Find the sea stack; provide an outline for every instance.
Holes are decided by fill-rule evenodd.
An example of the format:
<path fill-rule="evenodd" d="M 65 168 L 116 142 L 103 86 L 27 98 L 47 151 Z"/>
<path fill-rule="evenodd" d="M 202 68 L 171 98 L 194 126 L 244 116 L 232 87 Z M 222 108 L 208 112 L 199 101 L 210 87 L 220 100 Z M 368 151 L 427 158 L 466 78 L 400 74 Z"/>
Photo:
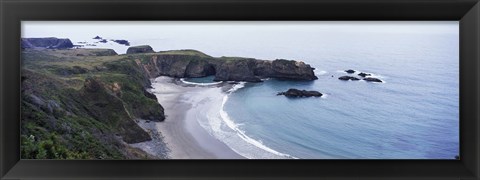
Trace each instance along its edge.
<path fill-rule="evenodd" d="M 323 94 L 317 91 L 313 91 L 301 90 L 292 88 L 284 92 L 280 92 L 276 94 L 279 95 L 283 95 L 287 97 L 321 97 Z"/>

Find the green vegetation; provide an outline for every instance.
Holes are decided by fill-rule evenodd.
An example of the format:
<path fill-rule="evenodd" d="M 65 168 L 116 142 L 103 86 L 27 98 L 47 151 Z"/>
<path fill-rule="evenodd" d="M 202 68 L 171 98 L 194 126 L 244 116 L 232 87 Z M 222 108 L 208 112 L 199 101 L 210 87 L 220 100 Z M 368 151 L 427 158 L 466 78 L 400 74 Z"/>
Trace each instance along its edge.
<path fill-rule="evenodd" d="M 166 55 L 184 55 L 195 56 L 199 56 L 205 58 L 210 58 L 212 57 L 202 52 L 195 50 L 189 49 L 185 49 L 183 50 L 174 50 L 164 51 L 160 51 L 159 54 Z"/>
<path fill-rule="evenodd" d="M 146 89 L 149 84 L 149 79 L 131 57 L 118 55 L 108 56 L 102 56 L 111 53 L 105 50 L 93 49 L 49 50 L 51 49 L 35 50 L 27 49 L 22 52 L 23 69 L 22 74 L 21 158 L 27 159 L 135 159 L 149 157 L 146 153 L 138 149 L 130 147 L 126 144 L 146 141 L 151 139 L 150 135 L 135 123 L 136 119 L 143 119 L 157 121 L 165 119 L 163 109 L 157 101 L 148 96 Z M 80 52 L 84 55 L 77 56 Z"/>

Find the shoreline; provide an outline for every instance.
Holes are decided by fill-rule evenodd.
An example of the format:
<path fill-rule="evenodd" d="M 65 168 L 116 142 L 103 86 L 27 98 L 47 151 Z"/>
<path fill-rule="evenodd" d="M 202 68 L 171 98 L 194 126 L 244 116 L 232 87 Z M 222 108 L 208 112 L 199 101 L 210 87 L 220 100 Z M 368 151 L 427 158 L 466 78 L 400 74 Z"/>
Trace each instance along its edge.
<path fill-rule="evenodd" d="M 198 105 L 191 98 L 195 98 L 195 94 L 203 93 L 207 89 L 213 89 L 215 88 L 207 87 L 183 86 L 175 83 L 172 78 L 166 77 L 159 77 L 154 80 L 151 91 L 155 94 L 159 103 L 164 107 L 166 118 L 164 122 L 155 123 L 156 128 L 163 136 L 163 140 L 170 151 L 168 153 L 168 158 L 175 159 L 246 159 L 231 149 L 225 144 L 211 135 L 200 125 L 195 116 L 200 104 L 208 104 L 207 99 L 202 99 Z"/>

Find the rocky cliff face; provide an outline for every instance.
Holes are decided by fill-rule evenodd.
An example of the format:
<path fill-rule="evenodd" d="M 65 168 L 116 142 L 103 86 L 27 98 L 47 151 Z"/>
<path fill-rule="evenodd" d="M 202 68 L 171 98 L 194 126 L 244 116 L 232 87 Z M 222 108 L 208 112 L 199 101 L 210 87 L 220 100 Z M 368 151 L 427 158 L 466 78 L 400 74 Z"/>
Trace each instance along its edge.
<path fill-rule="evenodd" d="M 319 79 L 315 75 L 313 69 L 310 65 L 303 63 L 305 62 L 290 60 L 278 59 L 273 61 L 257 61 L 255 69 L 255 73 L 257 76 L 275 78 L 291 80 L 314 80 Z"/>
<path fill-rule="evenodd" d="M 193 55 L 171 54 L 158 54 L 149 56 L 137 57 L 137 65 L 141 66 L 146 74 L 152 78 L 162 75 L 180 78 L 187 77 L 203 77 L 211 75 L 215 75 L 215 81 L 236 81 L 261 82 L 261 78 L 276 78 L 290 80 L 313 80 L 317 79 L 311 66 L 302 62 L 290 60 L 283 60 L 281 59 L 272 61 L 266 60 L 261 60 L 250 58 L 222 58 L 204 57 Z"/>
<path fill-rule="evenodd" d="M 51 37 L 53 38 L 21 38 L 21 47 L 24 48 L 40 48 L 59 49 L 64 49 L 71 48 L 73 47 L 73 43 L 68 39 L 61 39 L 55 38 Z"/>
<path fill-rule="evenodd" d="M 256 75 L 254 71 L 256 66 L 256 60 L 254 59 L 237 59 L 233 60 L 225 61 L 217 63 L 216 63 L 215 67 L 215 71 L 216 71 L 214 80 L 217 81 L 238 81 L 257 82 L 261 82 L 261 79 Z"/>

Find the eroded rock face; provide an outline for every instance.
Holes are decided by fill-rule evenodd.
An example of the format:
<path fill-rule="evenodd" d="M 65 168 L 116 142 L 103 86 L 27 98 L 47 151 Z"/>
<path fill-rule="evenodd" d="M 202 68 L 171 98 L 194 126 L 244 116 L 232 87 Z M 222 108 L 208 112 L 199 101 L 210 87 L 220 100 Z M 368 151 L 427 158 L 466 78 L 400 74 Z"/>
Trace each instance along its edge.
<path fill-rule="evenodd" d="M 200 59 L 202 60 L 194 60 L 190 61 L 186 68 L 185 72 L 185 76 L 188 77 L 203 77 L 213 75 L 215 75 L 216 71 L 214 65 L 210 63 L 206 60 Z"/>
<path fill-rule="evenodd" d="M 313 80 L 318 79 L 315 75 L 312 67 L 304 62 L 289 60 L 281 60 L 281 59 L 272 61 L 266 60 L 261 60 L 250 58 L 222 58 L 204 57 L 192 55 L 176 54 L 162 54 L 158 55 L 152 55 L 148 61 L 136 60 L 137 65 L 139 65 L 150 78 L 153 78 L 161 75 L 180 78 L 189 77 L 203 77 L 211 75 L 215 75 L 214 81 L 236 81 L 261 82 L 261 78 L 276 78 L 290 80 Z"/>
<path fill-rule="evenodd" d="M 294 80 L 314 80 L 319 79 L 315 75 L 313 69 L 310 65 L 303 63 L 305 62 L 290 60 L 278 59 L 273 61 L 269 61 L 257 60 L 256 62 L 256 66 L 254 71 L 257 76 L 283 79 Z"/>
<path fill-rule="evenodd" d="M 253 59 L 241 59 L 243 60 L 238 60 L 226 61 L 216 66 L 215 70 L 216 70 L 214 81 L 238 81 L 257 82 L 261 82 L 260 78 L 255 76 L 254 69 L 256 65 L 255 60 Z"/>
<path fill-rule="evenodd" d="M 127 54 L 145 53 L 154 53 L 154 51 L 151 46 L 145 45 L 141 45 L 143 46 L 133 46 L 128 48 L 127 50 Z"/>
<path fill-rule="evenodd" d="M 321 97 L 323 94 L 317 91 L 311 91 L 303 90 L 293 89 L 294 88 L 290 89 L 285 92 L 280 92 L 276 95 L 283 95 L 289 97 Z"/>
<path fill-rule="evenodd" d="M 72 42 L 68 39 L 63 39 L 55 38 L 51 37 L 53 38 L 21 38 L 21 47 L 24 48 L 41 48 L 58 49 L 62 49 L 73 48 L 73 46 Z"/>

